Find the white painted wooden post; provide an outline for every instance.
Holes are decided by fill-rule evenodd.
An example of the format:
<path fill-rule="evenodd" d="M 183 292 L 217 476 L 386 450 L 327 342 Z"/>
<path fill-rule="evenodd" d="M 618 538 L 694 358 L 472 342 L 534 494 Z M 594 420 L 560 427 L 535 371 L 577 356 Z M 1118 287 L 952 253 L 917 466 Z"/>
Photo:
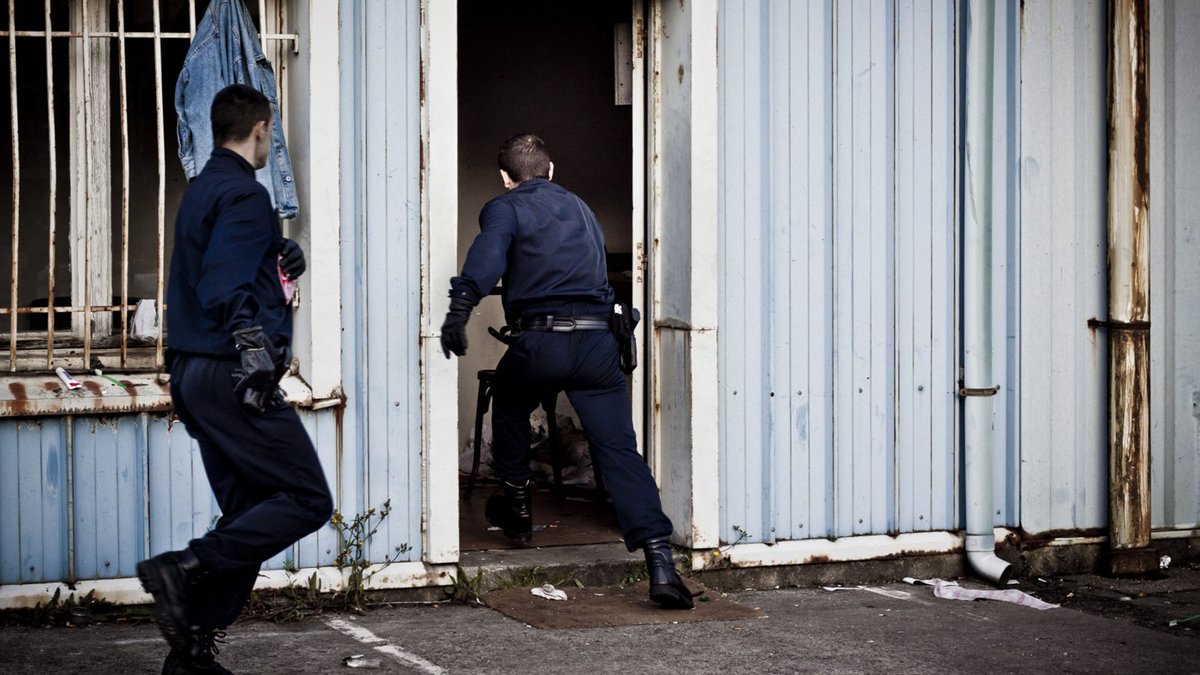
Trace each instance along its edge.
<path fill-rule="evenodd" d="M 652 240 L 651 284 L 653 431 L 653 462 L 662 490 L 664 508 L 675 524 L 675 540 L 695 548 L 716 547 L 719 534 L 717 328 L 717 222 L 717 1 L 697 0 L 690 3 L 659 2 L 653 7 L 651 50 L 652 69 L 650 203 Z"/>
<path fill-rule="evenodd" d="M 647 259 L 646 254 L 646 174 L 647 157 L 646 128 L 646 23 L 644 0 L 631 0 L 632 79 L 630 84 L 633 146 L 632 159 L 632 235 L 633 267 L 632 292 L 633 304 L 643 312 L 643 319 L 634 332 L 641 353 L 637 355 L 640 365 L 631 376 L 632 404 L 634 427 L 641 453 L 649 458 L 648 435 L 646 425 L 646 383 L 649 324 L 646 290 Z"/>
<path fill-rule="evenodd" d="M 81 307 L 86 304 L 106 306 L 112 304 L 111 129 L 111 84 L 110 71 L 111 39 L 86 37 L 69 40 L 69 59 L 72 76 L 69 92 L 71 119 L 69 133 L 71 189 L 70 228 L 71 281 L 72 305 Z M 69 27 L 87 36 L 91 33 L 109 30 L 109 5 L 101 0 L 74 0 Z M 93 311 L 91 332 L 97 339 L 111 334 L 111 313 Z M 72 328 L 76 336 L 84 335 L 87 316 L 84 312 L 72 312 Z"/>
<path fill-rule="evenodd" d="M 448 305 L 448 283 L 455 270 L 457 255 L 456 228 L 446 226 L 456 222 L 458 210 L 457 135 L 457 7 L 455 2 L 421 0 L 421 73 L 424 95 L 421 104 L 422 153 L 421 214 L 422 282 L 421 355 L 424 494 L 423 533 L 425 562 L 456 562 L 459 554 L 457 465 L 458 421 L 457 361 L 445 359 L 440 346 L 440 326 Z"/>
<path fill-rule="evenodd" d="M 303 200 L 297 219 L 289 226 L 288 235 L 300 242 L 308 261 L 308 272 L 300 278 L 302 302 L 296 317 L 296 351 L 301 363 L 301 373 L 312 389 L 313 398 L 318 406 L 322 400 L 340 399 L 342 380 L 341 328 L 340 203 L 341 176 L 340 153 L 340 66 L 339 3 L 301 0 L 302 6 L 298 8 L 296 29 L 303 42 L 291 78 L 280 77 L 280 82 L 295 79 L 291 94 L 296 105 L 290 106 L 292 158 Z M 285 48 L 279 50 L 281 64 L 292 51 Z"/>

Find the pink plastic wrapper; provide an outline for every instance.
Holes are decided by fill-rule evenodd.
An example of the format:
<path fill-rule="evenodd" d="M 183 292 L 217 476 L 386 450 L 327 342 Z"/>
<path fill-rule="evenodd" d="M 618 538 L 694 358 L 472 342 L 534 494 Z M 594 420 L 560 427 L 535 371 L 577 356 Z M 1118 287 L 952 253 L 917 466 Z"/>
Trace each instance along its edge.
<path fill-rule="evenodd" d="M 285 299 L 287 303 L 291 303 L 295 294 L 296 286 L 296 282 L 283 272 L 279 262 L 277 262 L 277 270 L 278 276 Z M 279 260 L 282 261 L 282 256 L 279 256 Z"/>

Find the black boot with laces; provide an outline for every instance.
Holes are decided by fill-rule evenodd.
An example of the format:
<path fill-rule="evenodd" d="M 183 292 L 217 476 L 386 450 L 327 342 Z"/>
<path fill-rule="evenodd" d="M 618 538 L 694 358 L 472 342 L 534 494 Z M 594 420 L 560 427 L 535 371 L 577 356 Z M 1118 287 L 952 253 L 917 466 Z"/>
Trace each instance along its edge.
<path fill-rule="evenodd" d="M 525 542 L 532 538 L 532 493 L 529 481 L 517 486 L 503 480 L 501 491 L 488 498 L 484 515 L 490 524 L 501 529 L 507 537 Z"/>
<path fill-rule="evenodd" d="M 218 664 L 215 657 L 220 651 L 218 645 L 224 643 L 225 632 L 216 630 L 195 628 L 192 632 L 192 647 L 188 650 L 172 649 L 163 664 L 162 675 L 233 675 L 231 671 Z"/>

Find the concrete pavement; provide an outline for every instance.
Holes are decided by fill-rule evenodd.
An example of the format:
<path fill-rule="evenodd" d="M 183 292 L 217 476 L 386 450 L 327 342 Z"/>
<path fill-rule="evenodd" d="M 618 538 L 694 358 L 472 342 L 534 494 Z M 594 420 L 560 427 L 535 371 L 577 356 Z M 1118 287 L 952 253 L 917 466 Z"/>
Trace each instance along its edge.
<path fill-rule="evenodd" d="M 731 592 L 728 598 L 763 610 L 767 618 L 737 621 L 567 630 L 536 630 L 488 609 L 457 604 L 415 605 L 375 609 L 364 615 L 324 614 L 291 625 L 248 621 L 234 625 L 219 661 L 238 673 L 315 673 L 350 672 L 342 660 L 357 653 L 380 662 L 371 672 L 418 673 L 503 673 L 712 672 L 763 673 L 810 672 L 1123 672 L 1200 673 L 1200 621 L 1168 629 L 1157 620 L 1108 610 L 1098 601 L 1072 608 L 1074 599 L 1088 597 L 1083 582 L 1046 588 L 1043 597 L 1061 595 L 1066 606 L 1045 612 L 993 601 L 968 602 L 937 599 L 930 588 L 891 583 L 868 590 L 829 592 L 818 588 Z M 151 673 L 158 670 L 166 648 L 153 625 L 98 624 L 80 628 L 0 628 L 0 671 L 16 673 L 74 672 Z M 1154 605 L 1164 617 L 1199 613 L 1188 581 L 1176 581 L 1173 598 Z M 1120 594 L 1111 601 L 1123 607 L 1137 601 L 1154 604 L 1157 596 L 1152 592 L 1125 601 Z M 1024 580 L 1020 588 L 1036 591 L 1037 580 Z"/>

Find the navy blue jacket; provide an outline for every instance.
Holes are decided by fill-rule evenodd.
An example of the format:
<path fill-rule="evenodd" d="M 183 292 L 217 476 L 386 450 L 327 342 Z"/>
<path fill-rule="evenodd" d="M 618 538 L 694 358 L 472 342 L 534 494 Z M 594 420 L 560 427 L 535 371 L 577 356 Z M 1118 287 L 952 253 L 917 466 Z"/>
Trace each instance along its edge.
<path fill-rule="evenodd" d="M 615 296 L 608 282 L 603 233 L 592 211 L 578 196 L 544 178 L 525 180 L 511 190 L 489 201 L 482 209 L 479 219 L 481 231 L 470 247 L 461 275 L 451 279 L 451 296 L 476 304 L 503 279 L 502 294 L 506 318 L 510 323 L 523 315 L 553 307 L 584 307 L 595 304 L 594 313 L 605 312 Z"/>
<path fill-rule="evenodd" d="M 254 168 L 235 152 L 219 147 L 187 190 L 177 214 L 167 302 L 167 338 L 172 352 L 234 358 L 238 355 L 231 333 L 237 329 L 260 325 L 276 345 L 290 345 L 293 321 L 280 284 L 277 259 L 283 244 L 282 233 L 267 190 L 255 180 Z"/>

